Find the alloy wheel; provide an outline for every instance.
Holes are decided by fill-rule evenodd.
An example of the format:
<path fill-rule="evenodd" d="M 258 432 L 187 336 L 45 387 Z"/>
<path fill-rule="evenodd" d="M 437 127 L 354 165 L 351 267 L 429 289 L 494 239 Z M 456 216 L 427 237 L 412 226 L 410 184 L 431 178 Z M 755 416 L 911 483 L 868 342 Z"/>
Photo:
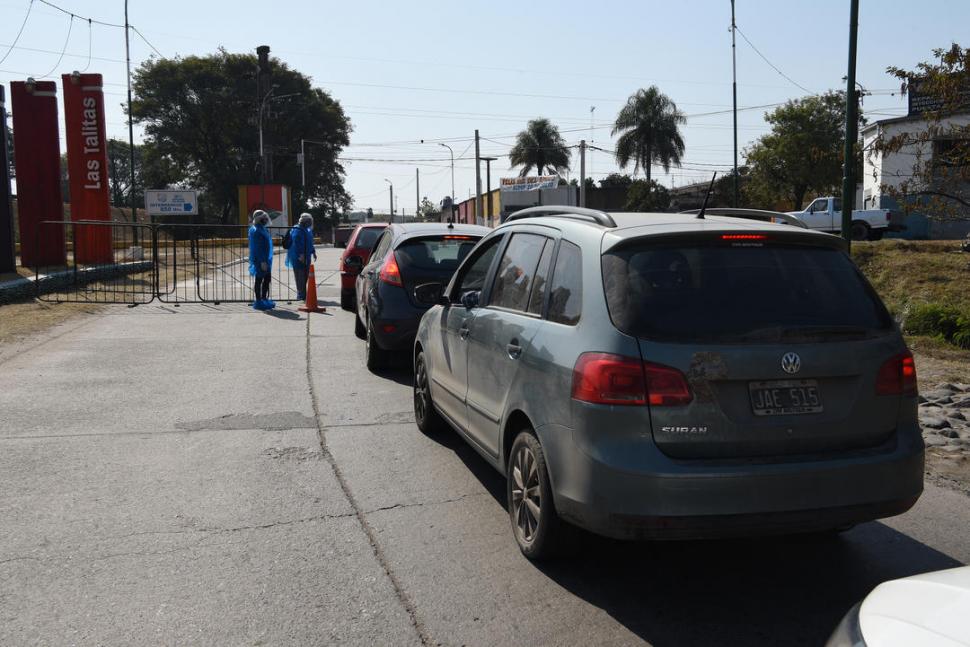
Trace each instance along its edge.
<path fill-rule="evenodd" d="M 420 359 L 417 364 L 414 383 L 414 410 L 417 424 L 420 426 L 424 423 L 430 407 L 427 377 L 424 360 Z"/>
<path fill-rule="evenodd" d="M 515 524 L 516 532 L 523 543 L 530 544 L 535 538 L 541 514 L 541 491 L 536 457 L 530 447 L 523 445 L 517 449 L 512 462 L 512 482 L 511 493 L 512 515 Z"/>

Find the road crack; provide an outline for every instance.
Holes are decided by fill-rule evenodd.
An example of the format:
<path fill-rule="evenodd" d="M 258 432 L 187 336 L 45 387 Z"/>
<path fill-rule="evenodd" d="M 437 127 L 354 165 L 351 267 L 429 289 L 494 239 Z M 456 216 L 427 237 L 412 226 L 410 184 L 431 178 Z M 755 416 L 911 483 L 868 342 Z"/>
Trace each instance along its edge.
<path fill-rule="evenodd" d="M 404 590 L 403 586 L 394 572 L 377 539 L 377 534 L 367 520 L 366 513 L 358 504 L 349 485 L 328 446 L 326 438 L 326 427 L 321 424 L 321 416 L 319 404 L 312 376 L 312 359 L 310 326 L 311 316 L 307 315 L 306 332 L 306 377 L 321 449 L 323 455 L 331 467 L 342 491 L 352 508 L 371 546 L 374 555 L 390 582 L 399 601 L 406 611 L 421 643 L 426 647 L 439 644 L 431 638 L 419 617 L 414 603 Z"/>

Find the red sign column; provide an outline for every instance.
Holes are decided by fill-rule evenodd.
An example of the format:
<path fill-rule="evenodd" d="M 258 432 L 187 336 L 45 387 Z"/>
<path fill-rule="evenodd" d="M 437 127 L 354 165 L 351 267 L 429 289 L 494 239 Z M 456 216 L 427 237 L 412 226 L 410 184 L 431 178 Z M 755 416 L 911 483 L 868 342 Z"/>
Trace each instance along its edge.
<path fill-rule="evenodd" d="M 62 74 L 71 208 L 71 220 L 75 222 L 84 220 L 110 221 L 107 148 L 102 82 L 101 74 L 75 74 Z M 113 262 L 111 226 L 80 225 L 74 227 L 75 263 L 80 264 L 109 263 Z"/>
<path fill-rule="evenodd" d="M 60 158 L 56 92 L 56 83 L 47 81 L 11 83 L 18 206 L 18 217 L 21 248 L 21 265 L 27 267 L 66 265 L 63 225 L 41 225 L 46 221 L 60 221 L 64 218 L 60 182 Z"/>

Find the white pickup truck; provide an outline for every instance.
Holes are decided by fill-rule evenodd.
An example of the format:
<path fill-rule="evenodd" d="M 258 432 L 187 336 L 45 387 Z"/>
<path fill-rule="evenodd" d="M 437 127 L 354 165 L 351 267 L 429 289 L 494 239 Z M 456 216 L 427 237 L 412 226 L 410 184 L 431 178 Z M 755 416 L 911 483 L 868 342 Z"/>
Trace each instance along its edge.
<path fill-rule="evenodd" d="M 821 197 L 816 199 L 803 211 L 787 212 L 797 218 L 811 229 L 835 233 L 841 233 L 842 204 L 840 198 L 830 197 Z M 870 209 L 852 211 L 851 232 L 852 240 L 879 240 L 888 231 L 897 231 L 903 228 L 893 222 L 892 212 L 884 209 Z"/>

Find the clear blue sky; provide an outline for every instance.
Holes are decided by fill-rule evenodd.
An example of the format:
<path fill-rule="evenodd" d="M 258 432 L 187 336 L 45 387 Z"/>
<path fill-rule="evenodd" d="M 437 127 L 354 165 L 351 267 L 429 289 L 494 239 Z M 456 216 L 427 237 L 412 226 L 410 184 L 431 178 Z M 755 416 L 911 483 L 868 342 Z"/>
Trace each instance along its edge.
<path fill-rule="evenodd" d="M 730 0 L 573 1 L 541 2 L 419 0 L 408 2 L 280 0 L 276 2 L 239 2 L 130 0 L 130 21 L 166 56 L 210 53 L 220 45 L 232 51 L 251 51 L 259 44 L 271 45 L 273 54 L 307 75 L 342 103 L 355 128 L 345 157 L 425 161 L 347 162 L 347 185 L 359 208 L 387 209 L 387 177 L 394 183 L 400 206 L 412 214 L 415 207 L 415 166 L 421 167 L 421 193 L 436 201 L 451 191 L 446 149 L 432 144 L 400 143 L 447 138 L 460 158 L 474 156 L 471 138 L 476 127 L 485 138 L 481 154 L 501 157 L 493 166 L 493 187 L 501 175 L 512 175 L 506 155 L 513 137 L 530 117 L 547 116 L 559 125 L 570 144 L 587 138 L 606 149 L 612 148 L 608 126 L 627 96 L 640 87 L 656 84 L 690 117 L 684 129 L 687 151 L 683 169 L 657 179 L 678 185 L 710 177 L 708 169 L 727 169 L 731 162 L 731 113 L 704 115 L 731 107 Z M 965 0 L 861 0 L 858 79 L 872 93 L 863 104 L 871 120 L 906 112 L 896 81 L 884 73 L 888 65 L 908 67 L 931 57 L 931 50 L 957 41 L 969 46 L 970 3 Z M 737 26 L 773 64 L 799 85 L 814 92 L 842 87 L 847 55 L 848 0 L 737 0 Z M 64 59 L 57 65 L 71 19 L 36 0 L 17 47 L 0 66 L 0 83 L 82 68 L 88 63 L 88 25 L 75 19 Z M 128 137 L 121 105 L 125 94 L 124 30 L 94 25 L 89 71 L 105 74 L 109 136 Z M 739 107 L 773 104 L 807 94 L 767 65 L 738 34 Z M 69 11 L 109 22 L 123 22 L 123 0 L 51 0 Z M 0 58 L 6 53 L 22 22 L 29 0 L 0 0 Z M 762 108 L 739 113 L 739 145 L 742 149 L 766 130 Z M 461 200 L 474 188 L 474 163 L 461 159 L 456 163 L 456 194 Z M 617 168 L 606 153 L 594 153 L 590 164 L 596 179 Z M 135 35 L 132 44 L 133 65 L 153 54 L 151 48 Z M 595 130 L 589 130 L 592 105 Z"/>

